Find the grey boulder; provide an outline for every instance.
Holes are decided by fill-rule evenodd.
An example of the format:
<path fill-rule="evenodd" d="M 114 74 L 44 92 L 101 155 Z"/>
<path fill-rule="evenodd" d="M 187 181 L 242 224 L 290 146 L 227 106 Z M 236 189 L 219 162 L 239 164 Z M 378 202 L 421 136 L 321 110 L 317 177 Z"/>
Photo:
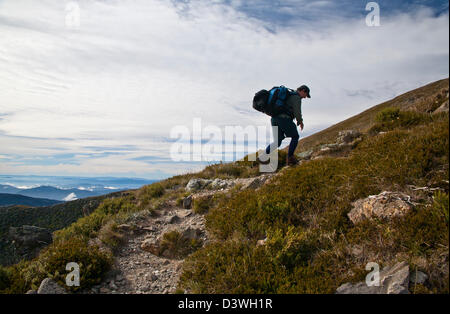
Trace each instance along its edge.
<path fill-rule="evenodd" d="M 350 283 L 346 283 L 337 288 L 336 294 L 409 294 L 408 285 L 409 287 L 409 265 L 405 262 L 401 262 L 391 267 L 385 267 L 379 274 L 379 285 L 368 285 L 365 281 L 354 284 Z"/>
<path fill-rule="evenodd" d="M 205 179 L 193 178 L 187 183 L 186 188 L 187 191 L 196 191 L 200 190 L 204 188 L 212 182 L 213 181 L 209 179 Z"/>
<path fill-rule="evenodd" d="M 67 294 L 67 293 L 63 287 L 56 283 L 53 279 L 49 278 L 45 278 L 41 283 L 39 288 L 38 289 L 37 294 Z"/>
<path fill-rule="evenodd" d="M 371 219 L 375 217 L 384 219 L 388 219 L 394 217 L 399 217 L 404 215 L 412 209 L 414 205 L 411 201 L 411 197 L 402 193 L 385 191 L 377 195 L 373 195 L 366 198 L 357 200 L 358 201 L 353 202 L 353 209 L 348 214 L 349 219 L 355 224 L 366 219 Z"/>

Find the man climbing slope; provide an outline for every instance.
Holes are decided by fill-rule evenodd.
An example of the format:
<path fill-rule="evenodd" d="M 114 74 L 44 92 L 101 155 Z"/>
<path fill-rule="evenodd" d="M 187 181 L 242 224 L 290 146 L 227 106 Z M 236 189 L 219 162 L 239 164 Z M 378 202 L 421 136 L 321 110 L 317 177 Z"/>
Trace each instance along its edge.
<path fill-rule="evenodd" d="M 293 121 L 295 117 L 297 124 L 302 131 L 304 126 L 302 117 L 301 108 L 302 98 L 311 98 L 310 94 L 310 90 L 305 84 L 297 88 L 296 92 L 288 96 L 285 102 L 285 108 L 282 113 L 276 114 L 271 117 L 271 125 L 274 127 L 278 127 L 278 132 L 277 139 L 265 149 L 265 153 L 269 156 L 272 146 L 272 150 L 278 148 L 286 137 L 290 137 L 291 141 L 289 146 L 286 164 L 289 165 L 296 165 L 298 162 L 294 155 L 299 139 L 299 134 L 296 126 Z M 258 155 L 257 161 L 263 164 L 269 163 L 268 156 L 265 157 L 260 159 Z"/>

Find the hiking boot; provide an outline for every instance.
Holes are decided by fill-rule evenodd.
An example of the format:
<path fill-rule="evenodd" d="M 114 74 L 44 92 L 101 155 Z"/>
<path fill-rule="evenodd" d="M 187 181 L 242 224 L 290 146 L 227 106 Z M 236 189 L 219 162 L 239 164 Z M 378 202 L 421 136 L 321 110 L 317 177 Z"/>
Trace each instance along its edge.
<path fill-rule="evenodd" d="M 289 166 L 297 165 L 298 163 L 298 161 L 295 156 L 289 156 L 291 157 L 287 157 L 287 162 L 285 163 Z"/>

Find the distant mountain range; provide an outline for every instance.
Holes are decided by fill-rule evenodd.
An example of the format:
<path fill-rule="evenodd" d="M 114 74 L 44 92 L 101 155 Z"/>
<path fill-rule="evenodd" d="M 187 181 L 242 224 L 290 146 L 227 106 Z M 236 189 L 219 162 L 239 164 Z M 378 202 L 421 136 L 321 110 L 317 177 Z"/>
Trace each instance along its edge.
<path fill-rule="evenodd" d="M 65 202 L 55 201 L 60 203 L 55 205 L 39 206 L 22 205 L 0 206 L 0 265 L 8 265 L 19 262 L 23 257 L 14 249 L 13 244 L 9 241 L 8 232 L 10 227 L 20 227 L 24 225 L 30 225 L 45 228 L 52 232 L 66 227 L 81 217 L 88 215 L 97 208 L 102 201 L 107 198 L 112 198 L 121 196 L 130 192 L 123 191 L 121 192 L 114 192 L 99 196 L 91 197 Z M 25 197 L 13 193 L 12 196 L 21 197 Z"/>
<path fill-rule="evenodd" d="M 20 205 L 24 205 L 36 207 L 43 206 L 49 206 L 57 204 L 63 202 L 61 201 L 54 200 L 43 198 L 36 198 L 25 196 L 18 194 L 14 194 L 0 193 L 0 206 Z"/>
<path fill-rule="evenodd" d="M 51 186 L 42 186 L 30 188 L 21 189 L 10 185 L 4 185 L 0 184 L 0 193 L 17 194 L 30 197 L 37 198 L 44 198 L 54 200 L 65 201 L 69 201 L 77 199 L 106 194 L 117 191 L 119 191 L 119 189 L 106 188 L 102 186 L 99 186 L 88 189 L 84 188 L 81 189 L 77 188 L 64 189 Z"/>
<path fill-rule="evenodd" d="M 135 178 L 91 178 L 69 177 L 24 176 L 10 176 L 0 175 L 0 194 L 14 194 L 26 197 L 59 201 L 70 201 L 90 197 L 103 195 L 111 193 L 140 187 L 146 184 L 150 184 L 158 180 L 150 180 Z M 52 205 L 39 200 L 35 202 L 28 199 L 18 197 L 14 198 L 10 196 L 0 196 L 0 206 L 5 206 L 1 204 L 14 205 L 25 205 L 34 206 L 31 204 L 44 204 L 42 205 L 33 205 L 37 206 Z M 18 202 L 11 204 L 13 200 Z"/>

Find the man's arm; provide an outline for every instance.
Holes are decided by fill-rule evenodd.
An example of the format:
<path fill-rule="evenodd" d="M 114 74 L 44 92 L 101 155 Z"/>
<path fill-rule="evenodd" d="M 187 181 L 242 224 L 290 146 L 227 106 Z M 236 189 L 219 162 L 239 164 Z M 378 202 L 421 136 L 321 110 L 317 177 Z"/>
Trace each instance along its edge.
<path fill-rule="evenodd" d="M 297 122 L 297 125 L 301 127 L 301 130 L 303 130 L 303 121 L 301 109 L 301 98 L 299 97 L 295 97 L 293 105 L 294 116 Z"/>

